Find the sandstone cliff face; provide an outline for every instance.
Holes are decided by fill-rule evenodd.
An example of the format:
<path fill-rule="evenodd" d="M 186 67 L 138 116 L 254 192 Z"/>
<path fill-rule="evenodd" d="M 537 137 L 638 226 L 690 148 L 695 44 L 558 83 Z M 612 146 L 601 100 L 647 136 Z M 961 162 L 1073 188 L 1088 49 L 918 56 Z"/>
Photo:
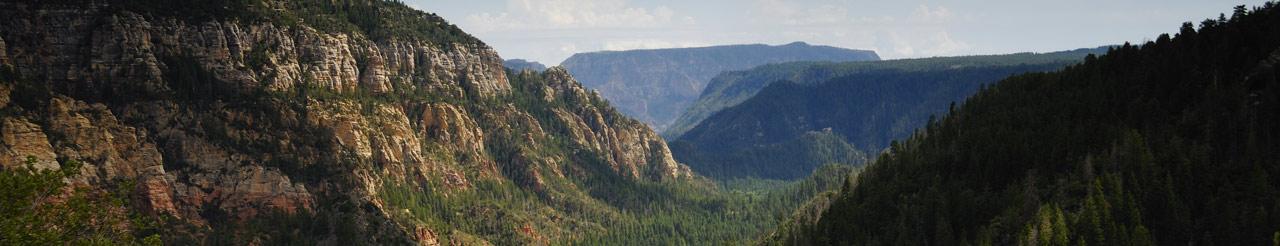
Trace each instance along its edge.
<path fill-rule="evenodd" d="M 7 54 L 7 50 L 6 45 L 3 39 L 0 39 L 0 64 L 7 64 L 9 63 Z"/>
<path fill-rule="evenodd" d="M 433 92 L 450 96 L 461 96 L 469 89 L 476 95 L 490 97 L 510 91 L 500 59 L 492 49 L 478 43 L 444 46 L 421 41 L 371 41 L 362 36 L 343 33 L 323 33 L 305 26 L 293 27 L 278 27 L 271 23 L 246 24 L 235 21 L 188 23 L 173 19 L 149 20 L 136 13 L 103 13 L 94 8 L 49 9 L 11 3 L 5 3 L 13 16 L 5 20 L 5 46 L 13 55 L 14 65 L 28 76 L 47 79 L 50 83 L 76 88 L 86 96 L 109 97 L 130 93 L 157 94 L 169 90 L 163 74 L 173 64 L 166 64 L 165 59 L 192 58 L 219 79 L 241 89 L 253 89 L 262 85 L 278 92 L 306 84 L 342 92 L 360 89 L 387 91 L 394 86 L 405 88 L 428 88 Z"/>
<path fill-rule="evenodd" d="M 39 170 L 55 170 L 60 167 L 56 161 L 56 156 L 47 138 L 44 134 L 40 126 L 32 123 L 28 120 L 23 118 L 12 118 L 6 117 L 3 121 L 3 132 L 0 132 L 0 138 L 3 138 L 4 146 L 3 159 L 6 168 L 16 167 L 18 165 L 25 165 L 29 158 L 33 158 L 32 167 Z"/>
<path fill-rule="evenodd" d="M 664 140 L 640 122 L 627 118 L 611 108 L 602 108 L 592 106 L 579 109 L 575 113 L 560 108 L 554 111 L 556 119 L 569 126 L 567 134 L 574 143 L 604 154 L 609 164 L 615 171 L 635 177 L 649 177 L 655 179 L 661 179 L 665 177 L 687 177 L 692 175 L 688 168 L 674 161 Z M 556 97 L 570 97 L 577 101 L 588 101 L 601 102 L 605 100 L 594 92 L 589 93 L 561 67 L 555 67 L 547 70 L 545 76 L 549 83 L 544 100 L 549 102 Z"/>
<path fill-rule="evenodd" d="M 249 220 L 271 213 L 354 213 L 375 219 L 358 222 L 381 233 L 389 233 L 431 245 L 444 233 L 390 218 L 392 208 L 378 196 L 388 183 L 408 187 L 438 186 L 431 190 L 447 193 L 475 189 L 475 182 L 511 183 L 535 192 L 566 188 L 547 180 L 567 178 L 566 172 L 584 172 L 568 154 L 544 151 L 560 136 L 605 161 L 617 173 L 636 182 L 692 178 L 688 168 L 674 161 L 663 140 L 641 123 L 623 117 L 607 105 L 586 103 L 554 108 L 554 121 L 540 120 L 522 107 L 501 103 L 518 90 L 535 90 L 547 99 L 572 98 L 578 102 L 604 102 L 596 94 L 587 92 L 561 68 L 539 75 L 551 82 L 531 88 L 513 88 L 499 56 L 479 41 L 442 44 L 405 38 L 373 40 L 360 33 L 326 33 L 305 25 L 279 26 L 275 23 L 228 20 L 189 21 L 118 10 L 105 4 L 72 6 L 0 2 L 0 68 L 13 67 L 19 79 L 0 82 L 0 153 L 0 167 L 11 168 L 34 156 L 37 168 L 54 169 L 71 160 L 85 164 L 74 182 L 102 188 L 127 180 L 135 181 L 136 208 L 149 214 L 166 215 L 197 226 Z M 375 209 L 361 212 L 343 212 L 342 203 Z M 554 125 L 569 126 L 563 131 L 543 128 Z M 9 98 L 36 97 L 17 103 Z M 546 241 L 541 235 L 530 235 L 531 240 Z"/>

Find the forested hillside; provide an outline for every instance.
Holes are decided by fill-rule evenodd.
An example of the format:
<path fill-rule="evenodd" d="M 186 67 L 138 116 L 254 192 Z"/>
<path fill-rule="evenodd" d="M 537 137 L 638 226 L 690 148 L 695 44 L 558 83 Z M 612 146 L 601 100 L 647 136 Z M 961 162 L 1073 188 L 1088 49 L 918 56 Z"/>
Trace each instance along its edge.
<path fill-rule="evenodd" d="M 878 56 L 872 51 L 846 49 L 795 42 L 790 44 L 776 46 L 760 45 L 735 45 L 689 48 L 595 52 L 575 54 L 560 64 L 567 69 L 588 88 L 598 91 L 625 114 L 647 123 L 659 131 L 666 128 L 701 92 L 711 78 L 724 71 L 739 70 L 766 64 L 796 61 L 856 61 L 879 60 Z"/>
<path fill-rule="evenodd" d="M 930 123 L 907 140 L 891 144 L 891 150 L 865 169 L 852 187 L 846 187 L 813 229 L 796 232 L 824 244 L 849 245 L 1028 245 L 1272 245 L 1280 234 L 1280 143 L 1280 65 L 1280 9 L 1273 2 L 1254 8 L 1238 7 L 1232 14 L 1200 22 L 1199 29 L 1187 22 L 1175 36 L 1161 35 L 1151 42 L 1114 48 L 1104 56 L 1093 56 L 1062 71 L 1015 76 L 984 89 L 944 117 Z"/>
<path fill-rule="evenodd" d="M 674 156 L 700 174 L 724 178 L 745 176 L 778 179 L 796 179 L 806 175 L 819 165 L 830 163 L 861 165 L 867 158 L 866 153 L 879 153 L 893 140 L 909 136 L 915 129 L 925 124 L 931 116 L 944 114 L 953 103 L 962 101 L 981 86 L 1016 74 L 1057 70 L 1074 62 L 1061 53 L 1039 55 L 1021 55 L 924 59 L 904 61 L 858 62 L 840 65 L 811 63 L 808 67 L 774 66 L 756 69 L 746 75 L 754 78 L 738 82 L 760 81 L 760 77 L 778 77 L 783 73 L 813 79 L 839 74 L 845 75 L 823 81 L 811 81 L 799 83 L 784 81 L 770 83 L 752 98 L 719 111 L 670 143 Z M 815 134 L 829 137 L 814 139 Z M 1086 54 L 1080 51 L 1071 54 Z"/>
<path fill-rule="evenodd" d="M 1097 48 L 1045 53 L 1018 53 L 1014 54 L 924 58 L 877 61 L 847 62 L 793 62 L 764 65 L 747 70 L 726 72 L 718 75 L 710 80 L 701 94 L 675 121 L 669 128 L 662 130 L 663 136 L 669 139 L 676 139 L 694 127 L 704 119 L 723 109 L 737 105 L 749 99 L 773 82 L 786 81 L 801 84 L 818 84 L 835 78 L 851 76 L 859 73 L 888 70 L 894 70 L 906 72 L 985 67 L 1046 64 L 1058 64 L 1062 66 L 1080 61 L 1088 54 L 1099 54 L 1107 49 L 1103 48 Z"/>

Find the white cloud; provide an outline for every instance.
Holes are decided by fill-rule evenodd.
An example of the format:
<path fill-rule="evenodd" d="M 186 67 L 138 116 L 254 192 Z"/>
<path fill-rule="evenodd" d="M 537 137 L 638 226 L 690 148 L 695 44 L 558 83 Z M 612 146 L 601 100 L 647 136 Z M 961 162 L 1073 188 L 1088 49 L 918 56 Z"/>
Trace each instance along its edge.
<path fill-rule="evenodd" d="M 649 8 L 636 7 L 623 0 L 507 0 L 505 11 L 496 13 L 486 12 L 468 15 L 466 20 L 473 31 L 482 33 L 496 31 L 527 30 L 608 28 L 655 28 L 670 24 L 675 20 L 687 23 L 694 22 L 693 16 L 677 17 L 675 11 L 665 6 Z"/>
<path fill-rule="evenodd" d="M 531 59 L 553 64 L 575 53 L 595 51 L 697 47 L 728 44 L 761 43 L 779 44 L 802 41 L 859 49 L 875 49 L 883 58 L 942 56 L 968 53 L 974 47 L 952 35 L 950 27 L 968 20 L 964 11 L 958 12 L 943 6 L 916 3 L 893 9 L 870 11 L 874 6 L 855 5 L 843 0 L 794 1 L 788 0 L 755 0 L 719 11 L 739 11 L 744 18 L 725 20 L 695 9 L 676 9 L 664 4 L 641 3 L 635 0 L 501 0 L 488 9 L 475 11 L 465 15 L 462 24 L 468 31 L 485 38 L 506 57 Z"/>
<path fill-rule="evenodd" d="M 754 2 L 753 15 L 762 16 L 770 18 L 781 18 L 790 17 L 794 15 L 798 12 L 793 5 L 787 3 L 781 0 L 758 0 Z"/>
<path fill-rule="evenodd" d="M 788 20 L 788 24 L 799 25 L 828 24 L 832 24 L 844 22 L 848 20 L 848 10 L 844 7 L 828 5 L 825 5 L 809 9 L 802 12 L 798 18 Z"/>
<path fill-rule="evenodd" d="M 972 47 L 967 43 L 962 41 L 954 40 L 948 31 L 943 31 L 916 33 L 908 33 L 904 34 L 897 31 L 885 31 L 877 34 L 877 50 L 883 53 L 880 55 L 887 55 L 891 57 L 922 57 L 945 56 L 962 54 Z M 886 54 L 882 52 L 892 52 Z"/>
<path fill-rule="evenodd" d="M 865 3 L 856 5 L 849 1 L 820 1 L 754 0 L 750 6 L 750 15 L 758 16 L 750 24 L 766 31 L 766 35 L 759 36 L 776 42 L 803 41 L 824 43 L 851 48 L 874 49 L 884 58 L 894 58 L 938 56 L 964 54 L 973 47 L 950 34 L 953 27 L 969 20 L 965 13 L 954 11 L 948 7 L 921 3 L 903 6 L 902 8 L 871 11 L 866 8 L 875 8 Z"/>
<path fill-rule="evenodd" d="M 767 18 L 758 18 L 757 21 L 768 23 L 778 23 L 795 26 L 800 25 L 811 25 L 834 24 L 844 23 L 850 21 L 849 10 L 842 6 L 828 4 L 818 5 L 803 4 L 794 2 L 788 2 L 780 0 L 758 0 L 752 5 L 755 6 L 752 13 Z"/>
<path fill-rule="evenodd" d="M 561 43 L 561 45 L 559 51 L 562 53 L 566 53 L 571 54 L 579 52 L 579 50 L 575 44 L 571 43 Z"/>
<path fill-rule="evenodd" d="M 496 48 L 504 57 L 534 59 L 551 65 L 574 53 L 613 49 L 675 47 L 688 46 L 691 41 L 712 45 L 757 43 L 780 44 L 799 41 L 858 49 L 874 49 L 887 59 L 951 55 L 1032 51 L 1048 51 L 1142 40 L 1157 33 L 1175 31 L 1178 23 L 1215 16 L 1233 6 L 1216 1 L 1172 1 L 1144 0 L 1122 1 L 1090 0 L 1070 2 L 1060 1 L 1027 1 L 1007 0 L 972 2 L 915 0 L 897 1 L 833 0 L 685 0 L 681 1 L 615 0 L 405 0 L 409 5 L 439 13 Z M 1245 0 L 1242 4 L 1260 4 L 1265 0 Z M 1113 7 L 1108 11 L 1097 10 L 1102 5 Z M 1097 29 L 1097 25 L 1116 28 Z"/>
<path fill-rule="evenodd" d="M 937 6 L 933 8 L 921 3 L 913 12 L 910 18 L 915 21 L 930 23 L 936 23 L 948 21 L 955 15 L 947 8 L 942 6 Z"/>
<path fill-rule="evenodd" d="M 873 17 L 867 16 L 863 16 L 852 20 L 853 24 L 868 25 L 873 25 L 888 24 L 894 22 L 895 18 L 888 16 Z"/>
<path fill-rule="evenodd" d="M 937 32 L 931 35 L 926 39 L 929 43 L 930 47 L 923 51 L 924 53 L 932 56 L 945 55 L 954 55 L 960 52 L 967 51 L 970 47 L 969 43 L 952 39 L 949 32 L 941 31 L 943 32 Z"/>

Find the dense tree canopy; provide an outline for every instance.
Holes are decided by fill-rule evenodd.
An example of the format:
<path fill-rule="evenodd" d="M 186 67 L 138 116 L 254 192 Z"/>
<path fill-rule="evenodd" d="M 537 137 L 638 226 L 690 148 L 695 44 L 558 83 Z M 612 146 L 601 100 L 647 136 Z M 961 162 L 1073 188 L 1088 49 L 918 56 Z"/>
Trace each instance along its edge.
<path fill-rule="evenodd" d="M 685 110 L 671 127 L 663 132 L 664 136 L 670 139 L 676 139 L 715 113 L 744 102 L 775 82 L 786 81 L 804 85 L 820 84 L 837 78 L 853 76 L 862 73 L 892 70 L 906 72 L 916 72 L 966 68 L 1001 67 L 1024 65 L 1035 65 L 1056 64 L 1060 67 L 1079 62 L 1088 54 L 1100 54 L 1106 51 L 1105 47 L 1045 53 L 1021 53 L 997 55 L 985 55 L 907 59 L 859 62 L 823 62 L 815 61 L 793 62 L 762 65 L 748 70 L 724 72 L 711 79 L 696 101 Z"/>
<path fill-rule="evenodd" d="M 1280 11 L 1273 2 L 1254 9 L 1237 8 L 1231 18 L 1203 21 L 1198 31 L 1188 22 L 1174 38 L 1167 35 L 1141 45 L 1125 45 L 1059 72 L 1015 76 L 984 89 L 940 121 L 932 122 L 905 141 L 897 142 L 861 175 L 855 186 L 845 189 L 813 230 L 802 232 L 829 244 L 984 245 L 1036 244 L 1059 245 L 1269 245 L 1280 228 L 1280 178 L 1280 123 L 1280 84 L 1277 79 L 1280 68 Z"/>
<path fill-rule="evenodd" d="M 802 177 L 821 164 L 832 162 L 848 164 L 862 164 L 866 158 L 863 153 L 879 153 L 893 140 L 909 136 L 913 130 L 923 125 L 934 115 L 944 114 L 950 106 L 974 93 L 983 85 L 1020 73 L 1046 71 L 1062 68 L 1071 63 L 1054 61 L 1042 64 L 991 65 L 971 67 L 940 66 L 935 68 L 918 68 L 916 63 L 883 64 L 877 69 L 862 71 L 820 82 L 775 82 L 740 104 L 722 110 L 709 117 L 671 143 L 673 153 L 676 158 L 702 174 L 717 177 L 749 176 L 780 179 L 794 179 Z M 973 59 L 936 58 L 936 63 L 956 63 L 984 61 L 993 58 Z M 813 138 L 814 134 L 832 136 L 828 138 Z M 846 65 L 852 67 L 866 67 L 861 63 Z M 867 64 L 896 63 L 892 61 L 864 63 Z M 1015 61 L 1019 57 L 1003 57 Z"/>

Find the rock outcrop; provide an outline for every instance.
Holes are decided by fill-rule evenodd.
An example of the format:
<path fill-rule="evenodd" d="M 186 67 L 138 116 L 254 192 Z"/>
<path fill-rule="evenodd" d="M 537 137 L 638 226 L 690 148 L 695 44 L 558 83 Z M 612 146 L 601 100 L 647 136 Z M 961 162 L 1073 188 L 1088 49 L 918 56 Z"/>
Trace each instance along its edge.
<path fill-rule="evenodd" d="M 34 124 L 23 118 L 5 118 L 0 122 L 3 128 L 0 132 L 0 139 L 4 145 L 4 151 L 0 152 L 2 164 L 6 168 L 21 167 L 30 163 L 32 168 L 39 170 L 55 170 L 59 168 L 56 157 L 51 145 L 39 125 Z"/>
<path fill-rule="evenodd" d="M 5 19 L 4 38 L 17 68 L 30 77 L 46 78 L 49 83 L 81 89 L 76 96 L 114 97 L 131 93 L 155 94 L 177 89 L 165 84 L 164 71 L 173 70 L 174 62 L 183 58 L 194 59 L 197 65 L 231 86 L 244 89 L 266 86 L 276 91 L 286 91 L 299 86 L 316 86 L 342 92 L 357 90 L 386 91 L 393 86 L 430 88 L 431 92 L 460 97 L 467 90 L 473 90 L 475 95 L 491 97 L 510 91 L 501 60 L 493 50 L 479 43 L 461 43 L 447 46 L 421 41 L 372 41 L 360 35 L 321 32 L 307 26 L 279 27 L 272 23 L 245 23 L 237 21 L 216 21 L 193 23 L 172 19 L 153 20 L 132 12 L 104 13 L 92 8 L 51 9 L 17 3 L 4 3 L 12 15 Z"/>
<path fill-rule="evenodd" d="M 568 136 L 574 143 L 605 154 L 607 161 L 614 170 L 635 177 L 649 177 L 659 179 L 666 177 L 685 177 L 693 175 L 688 169 L 674 160 L 664 140 L 640 122 L 626 118 L 611 108 L 586 107 L 575 112 L 559 109 L 554 111 L 556 119 L 569 126 Z M 592 101 L 601 102 L 605 100 L 595 93 L 589 93 L 561 67 L 554 67 L 547 70 L 544 76 L 549 83 L 547 96 L 543 99 L 548 102 L 557 97 L 568 97 L 578 101 Z M 645 169 L 649 170 L 646 174 Z"/>
<path fill-rule="evenodd" d="M 7 53 L 7 49 L 5 43 L 3 39 L 0 39 L 0 64 L 7 64 L 9 63 Z"/>

